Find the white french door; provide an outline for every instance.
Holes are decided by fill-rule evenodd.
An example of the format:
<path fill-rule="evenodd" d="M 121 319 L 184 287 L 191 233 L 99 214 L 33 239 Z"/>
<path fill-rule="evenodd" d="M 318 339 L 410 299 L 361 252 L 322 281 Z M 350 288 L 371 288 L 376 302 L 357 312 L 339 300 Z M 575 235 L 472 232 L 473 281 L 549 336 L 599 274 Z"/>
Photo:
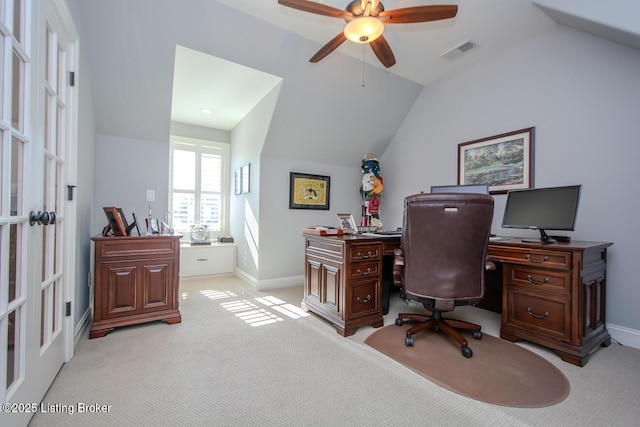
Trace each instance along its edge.
<path fill-rule="evenodd" d="M 1 100 L 0 127 L 2 146 L 0 164 L 0 401 L 17 404 L 8 408 L 11 412 L 0 412 L 0 425 L 26 425 L 37 406 L 19 406 L 25 404 L 38 404 L 64 362 L 71 358 L 73 350 L 73 317 L 66 316 L 66 303 L 73 300 L 73 286 L 69 281 L 72 271 L 68 259 L 71 248 L 71 231 L 75 226 L 74 206 L 66 200 L 66 184 L 74 180 L 75 166 L 66 161 L 70 152 L 75 149 L 72 138 L 74 101 L 69 86 L 69 65 L 75 58 L 75 46 L 69 42 L 65 28 L 65 8 L 62 0 L 0 0 L 0 46 Z"/>

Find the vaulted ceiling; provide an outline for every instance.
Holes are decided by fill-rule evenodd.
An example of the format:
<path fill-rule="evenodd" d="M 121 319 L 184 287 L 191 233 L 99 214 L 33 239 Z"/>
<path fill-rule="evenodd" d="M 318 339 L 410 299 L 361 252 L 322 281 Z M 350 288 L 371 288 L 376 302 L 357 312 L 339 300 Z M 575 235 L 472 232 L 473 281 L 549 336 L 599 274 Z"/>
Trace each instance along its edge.
<path fill-rule="evenodd" d="M 135 115 L 123 113 L 105 105 L 96 118 L 99 132 L 116 133 L 115 126 L 138 128 L 128 133 L 133 137 L 155 139 L 158 135 L 144 134 L 163 117 L 168 131 L 169 120 L 229 130 L 280 80 L 269 73 L 234 64 L 233 42 L 239 33 L 247 33 L 254 37 L 254 50 L 267 52 L 269 47 L 261 34 L 262 25 L 272 25 L 311 42 L 308 47 L 291 53 L 307 60 L 323 45 L 342 30 L 345 21 L 303 12 L 279 5 L 276 0 L 192 0 L 181 3 L 180 16 L 170 16 L 169 9 L 175 7 L 171 0 L 135 0 L 148 5 L 129 9 L 120 1 L 82 0 L 83 22 L 87 27 L 84 43 L 92 45 L 91 60 L 95 90 L 105 104 L 111 105 L 109 98 L 120 96 L 119 102 L 129 102 L 137 106 Z M 387 26 L 384 34 L 395 54 L 397 64 L 384 71 L 424 85 L 488 59 L 501 50 L 517 47 L 522 41 L 543 33 L 559 23 L 640 49 L 640 25 L 634 18 L 640 13 L 638 2 L 634 0 L 484 0 L 385 0 L 384 5 L 387 10 L 428 4 L 457 4 L 459 8 L 456 18 L 436 22 Z M 171 29 L 172 21 L 185 22 L 226 13 L 228 7 L 256 18 L 264 24 L 254 24 L 247 28 L 210 28 L 210 38 L 187 42 L 191 28 L 183 24 Z M 347 42 L 314 66 L 314 71 L 335 76 L 336 56 L 347 55 L 373 67 L 383 68 L 368 47 Z M 220 31 L 224 32 L 229 50 L 226 59 L 198 53 L 198 46 L 220 38 Z M 443 58 L 444 53 L 469 40 L 477 46 L 454 59 Z M 181 37 L 189 49 L 176 48 L 175 58 L 167 58 L 162 46 L 167 43 L 179 46 Z M 350 0 L 318 0 L 324 4 L 343 10 Z M 167 82 L 164 69 L 170 67 L 173 81 Z M 214 114 L 202 114 L 202 108 L 214 109 Z M 138 124 L 128 124 L 128 120 L 137 120 Z M 147 98 L 154 93 L 153 103 Z M 146 15 L 137 10 L 147 10 Z"/>

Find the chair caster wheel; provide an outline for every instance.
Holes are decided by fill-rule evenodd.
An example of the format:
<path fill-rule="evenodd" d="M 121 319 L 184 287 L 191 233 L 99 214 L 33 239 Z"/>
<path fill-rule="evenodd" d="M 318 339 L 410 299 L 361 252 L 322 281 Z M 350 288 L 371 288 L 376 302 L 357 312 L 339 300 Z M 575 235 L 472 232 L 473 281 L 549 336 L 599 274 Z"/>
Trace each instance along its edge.
<path fill-rule="evenodd" d="M 395 319 L 395 324 L 398 326 L 402 326 L 404 324 L 404 320 L 400 317 L 399 317 Z"/>
<path fill-rule="evenodd" d="M 413 337 L 411 336 L 406 336 L 405 341 L 405 345 L 408 347 L 412 347 L 414 343 Z"/>
<path fill-rule="evenodd" d="M 462 354 L 465 358 L 469 358 L 472 357 L 473 353 L 472 349 L 468 347 L 463 347 L 461 348 Z"/>
<path fill-rule="evenodd" d="M 473 337 L 478 340 L 481 340 L 483 335 L 481 331 L 479 330 L 477 330 L 473 332 Z"/>

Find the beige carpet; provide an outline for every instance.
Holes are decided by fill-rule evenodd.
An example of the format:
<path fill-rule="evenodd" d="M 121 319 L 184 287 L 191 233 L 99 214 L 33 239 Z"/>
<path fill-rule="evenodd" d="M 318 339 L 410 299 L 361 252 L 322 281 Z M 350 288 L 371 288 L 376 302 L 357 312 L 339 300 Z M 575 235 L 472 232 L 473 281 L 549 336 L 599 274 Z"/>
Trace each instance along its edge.
<path fill-rule="evenodd" d="M 435 383 L 451 391 L 470 398 L 484 402 L 503 406 L 527 408 L 541 407 L 554 405 L 562 401 L 569 395 L 570 385 L 564 374 L 547 360 L 526 349 L 507 341 L 485 334 L 480 341 L 465 335 L 473 352 L 473 356 L 468 359 L 462 356 L 459 346 L 450 338 L 440 333 L 429 331 L 414 335 L 414 347 L 408 347 L 404 345 L 405 332 L 412 324 L 406 324 L 400 327 L 391 325 L 378 329 L 365 339 L 365 343 Z"/>

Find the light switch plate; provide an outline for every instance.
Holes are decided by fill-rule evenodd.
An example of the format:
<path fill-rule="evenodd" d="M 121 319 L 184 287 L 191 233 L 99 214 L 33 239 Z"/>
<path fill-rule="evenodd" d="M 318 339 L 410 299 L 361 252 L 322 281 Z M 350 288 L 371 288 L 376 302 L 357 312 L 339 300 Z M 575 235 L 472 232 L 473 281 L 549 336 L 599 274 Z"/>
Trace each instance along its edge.
<path fill-rule="evenodd" d="M 146 190 L 146 200 L 147 202 L 151 202 L 155 201 L 155 190 L 148 190 L 150 189 Z"/>

